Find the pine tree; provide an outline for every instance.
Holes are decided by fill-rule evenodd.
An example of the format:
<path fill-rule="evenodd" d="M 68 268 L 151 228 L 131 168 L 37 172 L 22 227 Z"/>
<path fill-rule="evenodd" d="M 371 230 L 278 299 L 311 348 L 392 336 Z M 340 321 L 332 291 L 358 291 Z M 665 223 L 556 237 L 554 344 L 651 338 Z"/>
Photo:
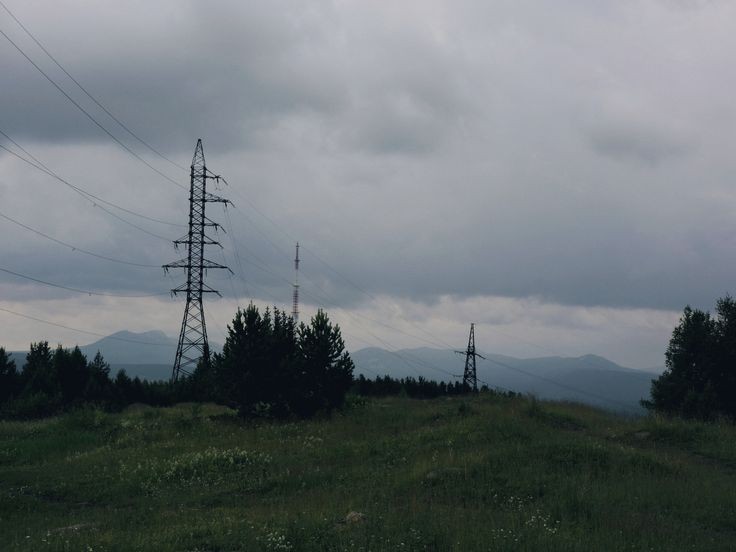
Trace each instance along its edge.
<path fill-rule="evenodd" d="M 30 393 L 43 393 L 50 396 L 60 393 L 57 376 L 52 358 L 52 354 L 47 341 L 42 341 L 37 343 L 31 343 L 29 352 L 26 356 L 26 362 L 23 369 L 22 376 L 24 387 L 24 391 Z"/>
<path fill-rule="evenodd" d="M 0 347 L 0 403 L 3 403 L 16 395 L 19 390 L 19 377 L 14 360 L 11 360 L 4 348 Z"/>
<path fill-rule="evenodd" d="M 63 404 L 68 405 L 82 400 L 88 383 L 90 372 L 87 360 L 77 345 L 73 350 L 68 350 L 59 345 L 54 353 L 53 360 L 55 370 L 54 371 L 58 379 L 58 384 L 61 391 Z"/>
<path fill-rule="evenodd" d="M 717 389 L 720 384 L 719 351 L 718 326 L 709 313 L 687 306 L 684 310 L 678 326 L 674 329 L 665 355 L 666 369 L 660 377 L 652 382 L 651 393 L 651 400 L 642 402 L 646 407 L 660 412 L 688 417 L 710 418 L 720 409 Z"/>
<path fill-rule="evenodd" d="M 96 402 L 106 402 L 112 399 L 112 383 L 109 377 L 110 371 L 110 365 L 106 363 L 99 350 L 88 366 L 88 377 L 84 393 L 85 400 Z"/>
<path fill-rule="evenodd" d="M 298 414 L 307 416 L 321 410 L 329 411 L 342 405 L 353 380 L 354 363 L 345 349 L 339 326 L 331 324 L 326 314 L 320 309 L 312 319 L 310 325 L 300 324 L 297 342 L 297 365 L 299 369 L 296 382 L 299 392 L 298 399 L 293 406 Z"/>

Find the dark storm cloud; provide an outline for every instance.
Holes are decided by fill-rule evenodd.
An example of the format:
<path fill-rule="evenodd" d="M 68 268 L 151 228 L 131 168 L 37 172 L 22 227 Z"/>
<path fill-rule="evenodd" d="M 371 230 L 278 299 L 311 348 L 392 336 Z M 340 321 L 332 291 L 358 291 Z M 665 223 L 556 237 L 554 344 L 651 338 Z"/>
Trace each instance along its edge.
<path fill-rule="evenodd" d="M 303 110 L 331 112 L 340 106 L 344 89 L 337 76 L 324 71 L 319 58 L 311 58 L 309 49 L 323 40 L 309 9 L 294 9 L 290 17 L 279 17 L 278 3 L 222 3 L 211 6 L 195 3 L 163 3 L 153 10 L 147 9 L 144 22 L 134 3 L 123 10 L 101 5 L 94 14 L 71 1 L 65 13 L 85 14 L 89 21 L 75 19 L 62 27 L 46 14 L 18 5 L 16 12 L 76 78 L 133 128 L 166 151 L 190 146 L 191 136 L 210 135 L 212 145 L 221 150 L 246 145 L 260 129 L 275 124 L 281 115 Z M 33 141 L 104 141 L 108 138 L 70 104 L 6 41 L 1 54 L 4 77 L 14 84 L 6 89 L 1 101 L 5 128 L 14 134 Z M 28 54 L 73 97 L 118 133 L 117 129 L 6 16 L 1 25 Z"/>
<path fill-rule="evenodd" d="M 11 3 L 11 7 L 70 71 L 123 120 L 154 145 L 187 165 L 196 137 L 204 137 L 208 166 L 228 177 L 231 187 L 222 190 L 239 208 L 232 212 L 235 240 L 240 243 L 245 285 L 211 274 L 219 288 L 289 303 L 293 240 L 307 245 L 304 253 L 305 297 L 353 307 L 367 298 L 308 253 L 310 248 L 367 291 L 435 304 L 443 295 L 533 297 L 566 304 L 678 309 L 686 302 L 705 304 L 730 288 L 733 224 L 729 140 L 735 115 L 728 91 L 736 78 L 729 55 L 734 40 L 726 22 L 734 10 L 728 4 L 704 3 L 696 11 L 644 0 L 630 3 L 573 2 L 545 7 L 529 2 L 410 2 L 397 5 L 350 2 L 271 2 L 53 3 Z M 156 217 L 185 221 L 187 195 L 131 159 L 52 88 L 7 42 L 0 51 L 5 86 L 0 99 L 0 127 L 30 147 L 66 177 L 103 196 Z M 0 156 L 7 178 L 0 199 L 25 221 L 83 247 L 161 264 L 181 257 L 171 246 L 110 219 L 8 156 Z M 174 284 L 154 268 L 149 274 L 74 254 L 13 228 L 13 239 L 3 244 L 3 258 L 21 272 L 79 287 L 128 293 L 164 291 Z M 147 153 L 98 111 L 1 12 L 0 26 L 117 136 L 186 186 L 188 177 Z M 274 228 L 236 194 L 249 198 L 278 223 Z M 139 221 L 143 226 L 173 239 L 182 231 Z M 237 265 L 228 237 L 222 236 L 226 257 L 216 261 Z"/>
<path fill-rule="evenodd" d="M 593 129 L 588 135 L 592 146 L 598 153 L 626 161 L 654 165 L 671 158 L 680 159 L 692 150 L 692 146 L 679 137 L 657 129 L 625 126 L 610 126 Z"/>
<path fill-rule="evenodd" d="M 409 29 L 391 28 L 379 14 L 367 9 L 364 19 L 325 1 L 303 6 L 274 2 L 197 4 L 176 2 L 148 11 L 146 23 L 141 25 L 134 8 L 119 10 L 100 8 L 83 34 L 72 38 L 72 25 L 59 26 L 42 14 L 20 7 L 16 10 L 63 64 L 119 117 L 163 151 L 188 151 L 192 136 L 208 136 L 210 148 L 222 151 L 261 147 L 265 134 L 292 117 L 309 115 L 322 122 L 337 143 L 372 152 L 423 152 L 431 149 L 466 108 L 460 67 L 419 24 Z M 107 141 L 107 137 L 70 104 L 8 43 L 0 54 L 6 78 L 13 82 L 0 100 L 6 130 L 27 140 L 50 142 Z M 74 98 L 127 142 L 129 138 L 90 102 L 6 17 L 1 28 L 12 30 L 11 37 Z"/>

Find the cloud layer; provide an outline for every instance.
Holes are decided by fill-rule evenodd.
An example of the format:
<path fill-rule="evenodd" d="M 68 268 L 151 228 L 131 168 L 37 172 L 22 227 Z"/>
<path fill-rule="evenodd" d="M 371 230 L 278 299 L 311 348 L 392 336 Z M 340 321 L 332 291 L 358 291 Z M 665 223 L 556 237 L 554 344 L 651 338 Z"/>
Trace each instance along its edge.
<path fill-rule="evenodd" d="M 8 2 L 8 6 L 83 85 L 141 137 L 186 168 L 197 137 L 203 137 L 209 167 L 227 177 L 230 186 L 220 190 L 237 204 L 228 217 L 218 208 L 211 215 L 232 231 L 212 258 L 236 268 L 237 280 L 211 273 L 212 282 L 230 295 L 289 305 L 293 240 L 304 243 L 304 300 L 334 309 L 373 309 L 368 294 L 433 309 L 439 336 L 454 332 L 453 311 L 468 313 L 468 303 L 492 301 L 519 331 L 529 301 L 561 310 L 535 338 L 553 346 L 556 331 L 594 309 L 631 318 L 634 329 L 661 311 L 657 329 L 637 347 L 629 362 L 645 366 L 666 346 L 667 326 L 686 303 L 707 308 L 731 287 L 736 229 L 731 136 L 736 114 L 731 97 L 736 74 L 730 55 L 736 42 L 730 27 L 736 10 L 730 3 L 643 0 L 593 3 L 576 0 L 545 5 L 530 1 L 314 2 L 97 2 Z M 4 85 L 0 103 L 0 128 L 69 181 L 119 205 L 177 224 L 186 222 L 187 195 L 123 151 L 62 96 L 1 36 Z M 115 219 L 59 183 L 0 150 L 0 211 L 57 238 L 120 259 L 159 265 L 180 257 L 167 243 Z M 2 220 L 1 267 L 74 287 L 127 295 L 163 292 L 177 283 L 159 270 L 110 263 L 66 249 Z M 156 167 L 186 186 L 188 173 L 153 155 L 91 103 L 0 9 L 0 28 L 108 129 Z M 17 305 L 37 298 L 69 300 L 69 313 L 78 303 L 69 292 L 39 288 L 2 274 L 3 297 Z M 171 240 L 184 230 L 113 211 L 137 225 Z M 579 334 L 568 350 L 613 351 L 613 343 Z M 139 319 L 161 327 L 155 301 L 141 302 Z"/>

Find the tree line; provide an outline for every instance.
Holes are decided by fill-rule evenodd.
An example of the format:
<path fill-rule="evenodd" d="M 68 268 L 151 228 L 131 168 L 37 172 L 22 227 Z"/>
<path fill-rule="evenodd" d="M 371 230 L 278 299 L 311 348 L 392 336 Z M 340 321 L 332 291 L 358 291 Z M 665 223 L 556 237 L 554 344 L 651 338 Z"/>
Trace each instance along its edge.
<path fill-rule="evenodd" d="M 32 343 L 21 367 L 0 347 L 0 417 L 15 418 L 49 416 L 84 404 L 117 411 L 133 403 L 164 406 L 187 401 L 210 401 L 235 407 L 242 416 L 307 417 L 342 407 L 349 392 L 363 396 L 401 395 L 418 398 L 458 395 L 468 391 L 459 382 L 449 383 L 432 381 L 421 377 L 397 379 L 386 376 L 367 379 L 362 375 L 353 378 L 354 364 L 345 347 L 339 326 L 331 323 L 326 313 L 320 310 L 308 323 L 295 324 L 293 318 L 276 308 L 261 312 L 253 304 L 238 310 L 229 326 L 222 351 L 200 361 L 193 373 L 176 381 L 151 381 L 129 377 L 124 370 L 111 375 L 111 368 L 99 351 L 91 361 L 76 347 L 67 350 L 60 345 L 53 349 L 46 340 Z"/>
<path fill-rule="evenodd" d="M 129 377 L 123 369 L 113 376 L 109 365 L 99 352 L 90 362 L 79 348 L 50 347 L 47 341 L 32 343 L 20 370 L 4 349 L 0 347 L 0 417 L 23 417 L 48 416 L 79 405 L 90 404 L 113 410 L 135 403 L 163 406 L 185 401 L 213 401 L 236 408 L 242 416 L 307 417 L 342 407 L 349 391 L 362 396 L 404 395 L 415 398 L 430 398 L 463 394 L 468 391 L 460 382 L 447 383 L 415 378 L 396 379 L 386 376 L 369 380 L 362 375 L 353 379 L 354 364 L 347 351 L 338 326 L 321 310 L 307 323 L 295 324 L 293 318 L 276 308 L 261 312 L 252 304 L 245 309 L 238 309 L 228 329 L 223 350 L 200 362 L 192 374 L 177 381 L 150 381 Z M 736 300 L 728 296 L 718 300 L 715 315 L 687 306 L 674 330 L 665 355 L 666 369 L 660 377 L 652 381 L 650 398 L 641 403 L 651 411 L 688 418 L 711 419 L 721 418 L 736 419 Z"/>
<path fill-rule="evenodd" d="M 467 394 L 470 390 L 459 381 L 449 382 L 429 380 L 421 376 L 417 378 L 410 377 L 402 378 L 393 378 L 387 375 L 383 376 L 377 376 L 373 379 L 368 379 L 361 373 L 355 380 L 351 390 L 357 395 L 368 397 L 376 397 L 400 395 L 418 399 L 429 399 L 447 396 L 454 396 Z M 494 393 L 509 397 L 519 396 L 520 394 L 510 391 L 494 391 L 484 384 L 479 391 L 483 393 Z"/>
<path fill-rule="evenodd" d="M 293 319 L 277 309 L 266 309 L 263 314 L 252 304 L 245 309 L 239 309 L 230 325 L 222 352 L 200 361 L 193 373 L 174 382 L 131 379 L 123 370 L 112 376 L 110 366 L 99 352 L 90 362 L 78 347 L 52 349 L 47 341 L 32 343 L 20 370 L 4 349 L 0 347 L 0 415 L 7 417 L 48 416 L 79 405 L 90 404 L 109 409 L 119 409 L 134 402 L 162 406 L 184 401 L 214 401 L 234 407 L 243 415 L 295 416 L 306 417 L 321 411 L 330 411 L 341 406 L 352 383 L 354 365 L 345 347 L 339 327 L 333 324 L 321 309 L 308 324 L 295 325 Z"/>
<path fill-rule="evenodd" d="M 17 418 L 49 416 L 74 407 L 88 404 L 112 410 L 137 402 L 155 405 L 168 405 L 180 399 L 186 400 L 183 386 L 173 386 L 167 382 L 151 382 L 137 378 L 131 379 L 122 369 L 113 378 L 110 373 L 110 366 L 98 352 L 90 362 L 77 346 L 67 350 L 60 345 L 53 350 L 46 340 L 31 344 L 23 368 L 19 370 L 4 348 L 0 348 L 0 417 Z"/>

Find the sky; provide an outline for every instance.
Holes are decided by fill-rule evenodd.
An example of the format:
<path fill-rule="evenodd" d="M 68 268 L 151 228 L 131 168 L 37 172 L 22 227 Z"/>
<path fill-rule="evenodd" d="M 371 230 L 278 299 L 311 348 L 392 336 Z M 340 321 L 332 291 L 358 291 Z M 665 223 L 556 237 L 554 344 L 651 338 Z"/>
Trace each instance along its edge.
<path fill-rule="evenodd" d="M 0 130 L 67 182 L 136 215 L 87 197 L 0 149 L 0 268 L 68 287 L 126 297 L 92 295 L 46 286 L 2 271 L 0 283 L 0 345 L 16 351 L 41 338 L 66 345 L 94 341 L 93 336 L 13 315 L 9 311 L 100 334 L 157 329 L 177 336 L 185 302 L 167 293 L 185 278 L 179 270 L 165 274 L 159 266 L 185 256 L 170 243 L 187 231 L 188 169 L 197 139 L 202 138 L 208 168 L 228 180 L 213 192 L 232 199 L 233 207 L 209 206 L 209 216 L 224 227 L 208 257 L 231 267 L 236 275 L 210 270 L 206 280 L 224 296 L 206 300 L 210 339 L 220 342 L 236 308 L 250 303 L 291 308 L 294 244 L 301 242 L 302 320 L 323 307 L 341 326 L 349 348 L 465 347 L 470 322 L 475 322 L 478 349 L 524 357 L 596 353 L 627 366 L 648 369 L 663 365 L 667 342 L 685 304 L 708 310 L 734 287 L 736 231 L 735 157 L 733 153 L 736 3 L 717 0 L 644 0 L 531 2 L 527 0 L 285 1 L 144 1 L 1 0 L 9 10 L 92 96 L 156 153 L 123 128 L 85 95 L 0 6 Z M 11 40 L 83 110 L 70 101 L 12 44 Z M 148 266 L 132 266 L 82 253 L 78 249 Z M 71 245 L 74 249 L 46 239 L 17 222 Z M 0 145 L 27 157 L 5 137 Z"/>

